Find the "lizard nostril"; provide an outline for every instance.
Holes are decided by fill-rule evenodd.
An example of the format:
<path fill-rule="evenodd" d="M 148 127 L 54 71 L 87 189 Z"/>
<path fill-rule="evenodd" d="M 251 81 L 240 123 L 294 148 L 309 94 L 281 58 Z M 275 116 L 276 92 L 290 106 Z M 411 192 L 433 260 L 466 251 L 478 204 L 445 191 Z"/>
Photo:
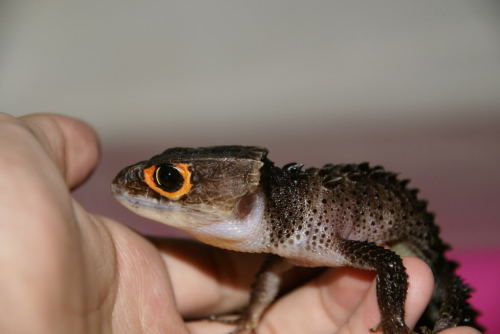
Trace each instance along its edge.
<path fill-rule="evenodd" d="M 143 171 L 142 173 L 143 162 L 135 165 L 124 168 L 117 174 L 112 183 L 112 189 L 115 194 L 118 190 L 123 190 L 127 188 L 137 188 L 142 182 L 142 178 Z"/>

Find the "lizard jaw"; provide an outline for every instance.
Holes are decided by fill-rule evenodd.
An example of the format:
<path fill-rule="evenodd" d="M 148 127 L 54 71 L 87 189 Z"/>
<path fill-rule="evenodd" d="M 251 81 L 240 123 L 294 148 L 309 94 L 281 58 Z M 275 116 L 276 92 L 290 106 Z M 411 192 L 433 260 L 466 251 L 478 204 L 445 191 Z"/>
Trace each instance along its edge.
<path fill-rule="evenodd" d="M 260 193 L 252 194 L 252 200 L 250 204 L 247 198 L 243 199 L 245 208 L 246 214 L 242 216 L 235 215 L 232 217 L 217 221 L 213 221 L 208 224 L 201 225 L 195 230 L 185 231 L 201 241 L 216 247 L 247 252 L 262 252 L 265 248 L 265 228 L 264 219 L 265 203 L 263 195 Z M 238 206 L 234 210 L 241 210 Z"/>
<path fill-rule="evenodd" d="M 123 205 L 133 212 L 143 217 L 180 229 L 201 241 L 216 247 L 249 252 L 262 252 L 265 245 L 265 233 L 263 219 L 265 208 L 264 196 L 259 192 L 243 198 L 237 204 L 234 210 L 234 214 L 221 216 L 212 213 L 187 209 L 178 203 L 169 201 L 159 201 L 143 195 L 129 194 L 119 187 L 112 186 L 112 191 L 116 199 Z"/>

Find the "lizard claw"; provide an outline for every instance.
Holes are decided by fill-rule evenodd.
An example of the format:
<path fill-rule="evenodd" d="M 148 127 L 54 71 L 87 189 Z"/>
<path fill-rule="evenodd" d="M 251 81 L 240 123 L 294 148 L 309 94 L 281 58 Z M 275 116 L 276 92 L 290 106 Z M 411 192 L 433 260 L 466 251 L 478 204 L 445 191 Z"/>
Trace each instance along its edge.
<path fill-rule="evenodd" d="M 247 325 L 242 325 L 244 326 L 239 326 L 235 329 L 228 334 L 256 334 L 255 329 L 253 326 Z"/>
<path fill-rule="evenodd" d="M 234 322 L 231 323 L 237 325 L 237 327 L 232 331 L 228 334 L 254 334 L 256 333 L 256 329 L 258 325 L 258 320 L 256 319 L 253 320 L 243 315 L 232 321 Z"/>
<path fill-rule="evenodd" d="M 241 312 L 230 313 L 222 314 L 216 314 L 208 316 L 205 320 L 231 325 L 236 325 L 237 327 L 228 334 L 255 334 L 255 332 L 257 325 L 256 321 L 252 321 L 248 319 L 244 316 L 246 312 Z"/>
<path fill-rule="evenodd" d="M 421 327 L 420 328 L 420 333 L 423 334 L 432 334 L 433 332 L 430 328 L 423 326 Z"/>
<path fill-rule="evenodd" d="M 241 321 L 241 315 L 239 314 L 230 313 L 226 314 L 216 314 L 208 316 L 207 320 L 214 322 L 223 323 L 223 324 L 236 325 L 240 323 Z"/>
<path fill-rule="evenodd" d="M 371 333 L 375 333 L 384 334 L 384 332 L 381 323 L 378 324 L 378 325 L 369 329 L 369 330 Z M 408 329 L 404 332 L 402 333 L 409 334 L 418 334 L 418 333 L 408 328 L 405 329 Z M 425 329 L 427 329 L 423 327 L 421 328 L 422 332 L 421 334 L 430 334 L 433 333 L 425 330 Z"/>

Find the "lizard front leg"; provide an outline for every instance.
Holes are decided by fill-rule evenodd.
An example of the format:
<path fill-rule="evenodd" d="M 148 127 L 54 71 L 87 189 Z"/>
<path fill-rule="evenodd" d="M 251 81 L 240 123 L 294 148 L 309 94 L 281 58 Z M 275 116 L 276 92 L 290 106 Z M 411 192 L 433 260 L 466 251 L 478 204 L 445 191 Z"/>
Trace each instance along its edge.
<path fill-rule="evenodd" d="M 374 270 L 377 272 L 376 281 L 377 298 L 381 314 L 381 319 L 380 326 L 384 334 L 404 334 L 413 333 L 408 327 L 404 321 L 404 307 L 408 286 L 408 277 L 401 258 L 397 254 L 390 250 L 370 242 L 363 241 L 341 240 L 339 246 L 339 250 L 348 261 L 347 265 L 362 269 Z"/>
<path fill-rule="evenodd" d="M 268 306 L 273 302 L 277 295 L 282 281 L 282 274 L 293 266 L 283 258 L 275 255 L 268 255 L 261 267 L 251 288 L 249 304 L 242 312 L 239 318 L 230 321 L 218 318 L 217 315 L 211 319 L 225 323 L 231 323 L 237 325 L 236 329 L 231 332 L 231 334 L 248 334 L 253 333 L 257 326 L 262 315 Z"/>

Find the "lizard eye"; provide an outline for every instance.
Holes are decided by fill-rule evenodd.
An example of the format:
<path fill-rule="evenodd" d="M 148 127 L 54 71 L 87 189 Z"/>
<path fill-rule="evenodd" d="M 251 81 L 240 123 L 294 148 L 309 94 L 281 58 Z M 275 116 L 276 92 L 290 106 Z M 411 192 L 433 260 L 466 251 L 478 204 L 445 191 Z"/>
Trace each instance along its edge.
<path fill-rule="evenodd" d="M 174 166 L 169 164 L 159 165 L 156 169 L 154 175 L 154 179 L 156 184 L 163 189 L 169 193 L 178 191 L 184 183 L 184 178 L 179 169 Z"/>
<path fill-rule="evenodd" d="M 191 178 L 191 173 L 189 169 L 190 164 L 184 164 L 176 163 L 172 164 L 168 163 L 156 165 L 144 169 L 144 180 L 149 187 L 156 192 L 165 197 L 172 200 L 176 200 L 189 192 L 192 186 L 190 178 Z"/>

